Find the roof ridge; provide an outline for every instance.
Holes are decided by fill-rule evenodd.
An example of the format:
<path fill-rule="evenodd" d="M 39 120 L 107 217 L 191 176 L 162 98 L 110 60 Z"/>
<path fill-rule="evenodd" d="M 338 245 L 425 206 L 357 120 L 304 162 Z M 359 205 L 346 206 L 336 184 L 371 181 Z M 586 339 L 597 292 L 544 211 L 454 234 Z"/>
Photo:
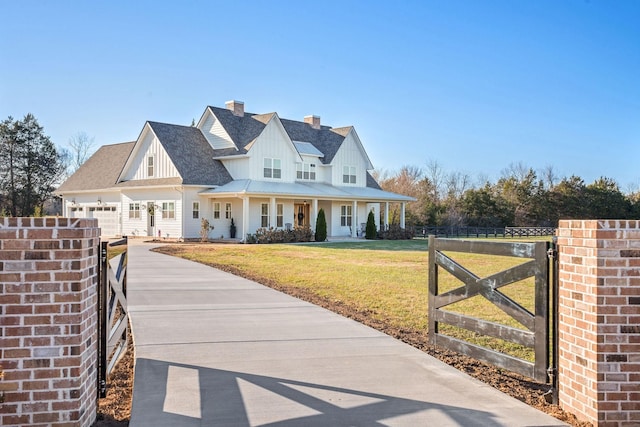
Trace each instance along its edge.
<path fill-rule="evenodd" d="M 201 130 L 195 126 L 188 125 L 184 125 L 171 123 L 161 122 L 148 120 L 147 123 L 152 124 L 156 124 L 170 126 L 174 126 L 187 128 L 191 128 L 199 130 Z"/>

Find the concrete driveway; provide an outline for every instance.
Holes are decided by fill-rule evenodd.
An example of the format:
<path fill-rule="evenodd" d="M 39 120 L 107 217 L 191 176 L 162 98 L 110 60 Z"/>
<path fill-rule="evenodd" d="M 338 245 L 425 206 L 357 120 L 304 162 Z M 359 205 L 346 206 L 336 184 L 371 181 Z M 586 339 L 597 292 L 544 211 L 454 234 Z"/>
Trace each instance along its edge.
<path fill-rule="evenodd" d="M 250 281 L 203 265 L 149 251 L 151 245 L 134 242 L 129 245 L 128 300 L 136 351 L 133 406 L 130 427 L 187 426 L 519 426 L 560 426 L 565 424 L 484 384 L 416 349 L 382 333 L 321 308 Z"/>

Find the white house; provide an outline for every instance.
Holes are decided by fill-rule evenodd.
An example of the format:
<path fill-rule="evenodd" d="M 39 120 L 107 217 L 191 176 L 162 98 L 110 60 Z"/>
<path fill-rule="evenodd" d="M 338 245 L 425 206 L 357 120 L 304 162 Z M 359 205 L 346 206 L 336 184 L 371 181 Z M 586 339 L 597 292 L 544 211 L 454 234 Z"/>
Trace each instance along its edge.
<path fill-rule="evenodd" d="M 314 229 L 317 214 L 321 208 L 325 211 L 329 236 L 359 236 L 370 211 L 374 211 L 378 228 L 381 221 L 388 226 L 389 203 L 401 203 L 401 224 L 404 228 L 404 205 L 414 198 L 382 190 L 370 174 L 373 167 L 354 127 L 333 128 L 321 125 L 319 116 L 306 116 L 303 121 L 281 119 L 276 113 L 262 114 L 245 113 L 242 101 L 228 101 L 225 108 L 207 107 L 196 126 L 183 126 L 147 121 L 136 141 L 103 146 L 74 174 L 57 189 L 56 194 L 62 197 L 63 213 L 68 217 L 98 217 L 103 236 L 136 235 L 176 238 L 198 238 L 202 219 L 206 217 L 215 228 L 210 234 L 210 238 L 229 238 L 231 219 L 236 224 L 238 240 L 262 227 L 284 228 L 307 225 Z"/>

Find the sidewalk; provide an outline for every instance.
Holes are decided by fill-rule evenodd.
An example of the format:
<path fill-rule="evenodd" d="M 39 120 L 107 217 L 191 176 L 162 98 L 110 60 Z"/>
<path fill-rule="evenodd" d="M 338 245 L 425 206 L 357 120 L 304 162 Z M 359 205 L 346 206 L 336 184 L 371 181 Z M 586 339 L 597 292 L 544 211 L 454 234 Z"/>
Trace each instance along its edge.
<path fill-rule="evenodd" d="M 563 426 L 561 422 L 468 376 L 412 347 L 370 328 L 321 308 L 255 283 L 200 264 L 148 251 L 150 244 L 134 243 L 129 246 L 128 283 L 128 302 L 136 350 L 136 360 L 131 427 L 192 426 L 544 426 Z"/>

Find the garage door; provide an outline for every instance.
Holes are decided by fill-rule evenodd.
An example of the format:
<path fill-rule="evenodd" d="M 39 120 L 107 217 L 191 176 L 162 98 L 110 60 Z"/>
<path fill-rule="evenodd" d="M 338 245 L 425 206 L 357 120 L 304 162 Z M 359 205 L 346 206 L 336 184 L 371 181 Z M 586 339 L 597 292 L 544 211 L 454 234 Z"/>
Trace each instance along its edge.
<path fill-rule="evenodd" d="M 107 207 L 90 207 L 88 216 L 94 218 L 98 219 L 98 224 L 101 229 L 101 236 L 110 236 L 112 237 L 120 234 L 118 224 L 118 214 L 115 207 L 105 206 Z"/>

